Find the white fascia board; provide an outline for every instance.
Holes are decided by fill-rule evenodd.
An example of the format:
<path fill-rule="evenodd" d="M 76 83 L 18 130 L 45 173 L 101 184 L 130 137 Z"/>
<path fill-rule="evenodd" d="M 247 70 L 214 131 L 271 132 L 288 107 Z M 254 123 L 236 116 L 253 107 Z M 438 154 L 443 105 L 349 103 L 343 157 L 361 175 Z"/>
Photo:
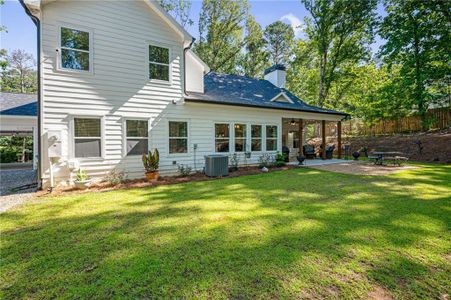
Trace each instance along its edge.
<path fill-rule="evenodd" d="M 181 35 L 181 36 L 184 41 L 184 47 L 187 47 L 192 42 L 193 38 L 172 16 L 165 11 L 159 3 L 158 4 L 156 0 L 145 0 L 145 4 L 146 3 L 164 20 L 165 20 L 168 25 L 174 30 Z"/>

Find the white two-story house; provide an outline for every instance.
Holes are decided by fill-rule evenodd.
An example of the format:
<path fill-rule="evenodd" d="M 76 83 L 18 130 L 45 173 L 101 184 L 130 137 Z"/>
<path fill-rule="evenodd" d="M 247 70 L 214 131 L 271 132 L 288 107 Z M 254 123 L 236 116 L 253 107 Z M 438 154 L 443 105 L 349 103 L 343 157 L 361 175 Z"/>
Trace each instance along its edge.
<path fill-rule="evenodd" d="M 285 69 L 280 65 L 266 70 L 265 80 L 211 72 L 208 66 L 189 49 L 195 39 L 185 30 L 153 0 L 124 1 L 92 1 L 22 0 L 22 5 L 38 27 L 38 62 L 39 83 L 38 106 L 39 138 L 39 173 L 43 186 L 72 183 L 75 168 L 83 168 L 93 179 L 102 179 L 113 169 L 124 171 L 129 178 L 144 177 L 144 172 L 141 157 L 147 150 L 157 148 L 160 153 L 160 174 L 165 175 L 177 174 L 177 164 L 189 165 L 197 170 L 203 170 L 205 155 L 215 153 L 238 154 L 241 159 L 247 151 L 250 156 L 245 163 L 257 163 L 263 153 L 273 154 L 287 146 L 293 153 L 297 153 L 302 143 L 303 120 L 317 120 L 340 123 L 346 114 L 307 105 L 285 89 Z"/>

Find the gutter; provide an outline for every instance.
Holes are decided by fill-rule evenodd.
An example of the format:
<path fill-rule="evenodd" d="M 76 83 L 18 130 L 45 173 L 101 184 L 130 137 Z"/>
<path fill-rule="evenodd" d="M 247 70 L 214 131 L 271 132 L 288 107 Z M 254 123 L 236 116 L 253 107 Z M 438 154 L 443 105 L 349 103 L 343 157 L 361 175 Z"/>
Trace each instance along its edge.
<path fill-rule="evenodd" d="M 24 2 L 24 0 L 19 0 L 19 2 L 22 6 L 27 14 L 31 19 L 37 28 L 37 135 L 38 135 L 37 139 L 38 143 L 37 147 L 38 151 L 37 178 L 38 189 L 41 190 L 42 188 L 42 144 L 41 135 L 42 137 L 41 126 L 42 121 L 41 118 L 41 45 L 40 41 L 41 31 L 40 20 L 35 16 L 31 13 L 29 9 Z"/>
<path fill-rule="evenodd" d="M 186 54 L 189 49 L 191 49 L 191 48 L 195 41 L 195 38 L 193 37 L 191 42 L 187 47 L 183 49 L 184 53 L 183 62 L 183 95 L 184 97 L 188 95 L 187 91 L 186 90 Z"/>
<path fill-rule="evenodd" d="M 315 113 L 322 114 L 339 115 L 344 116 L 342 120 L 347 118 L 350 117 L 350 114 L 338 112 L 332 112 L 324 111 L 324 112 L 292 108 L 272 107 L 255 105 L 239 103 L 228 103 L 209 100 L 205 100 L 190 98 L 186 98 L 185 101 L 189 102 L 200 103 L 204 103 L 220 105 L 237 106 L 245 107 L 258 108 L 266 109 L 285 110 L 301 112 Z"/>

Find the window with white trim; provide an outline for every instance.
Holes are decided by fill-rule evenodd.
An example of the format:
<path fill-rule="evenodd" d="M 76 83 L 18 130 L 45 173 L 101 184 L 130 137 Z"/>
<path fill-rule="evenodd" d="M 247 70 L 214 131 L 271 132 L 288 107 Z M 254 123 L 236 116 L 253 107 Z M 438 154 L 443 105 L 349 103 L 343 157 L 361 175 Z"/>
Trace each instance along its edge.
<path fill-rule="evenodd" d="M 90 71 L 90 32 L 80 30 L 63 27 L 61 27 L 60 38 L 61 45 L 60 46 L 61 50 L 60 57 L 60 65 L 62 69 L 67 69 L 83 71 Z"/>
<path fill-rule="evenodd" d="M 149 45 L 149 78 L 155 80 L 170 81 L 170 67 L 169 48 L 155 46 L 153 45 Z"/>
<path fill-rule="evenodd" d="M 251 151 L 261 151 L 262 149 L 262 126 L 260 125 L 251 125 Z"/>
<path fill-rule="evenodd" d="M 246 124 L 236 124 L 234 125 L 235 135 L 235 152 L 245 152 L 246 150 L 247 129 L 247 128 Z"/>
<path fill-rule="evenodd" d="M 173 154 L 188 153 L 188 123 L 180 121 L 169 121 L 169 153 Z"/>
<path fill-rule="evenodd" d="M 140 155 L 144 154 L 148 152 L 148 120 L 126 120 L 126 151 L 127 155 Z"/>
<path fill-rule="evenodd" d="M 266 151 L 276 151 L 277 149 L 277 137 L 278 133 L 277 126 L 269 125 L 267 125 L 266 128 Z"/>
<path fill-rule="evenodd" d="M 75 157 L 81 158 L 92 157 L 101 157 L 101 146 L 102 142 L 101 133 L 101 118 L 74 118 L 74 151 Z"/>
<path fill-rule="evenodd" d="M 230 150 L 230 125 L 226 123 L 219 123 L 215 124 L 215 151 L 218 152 L 229 152 Z"/>

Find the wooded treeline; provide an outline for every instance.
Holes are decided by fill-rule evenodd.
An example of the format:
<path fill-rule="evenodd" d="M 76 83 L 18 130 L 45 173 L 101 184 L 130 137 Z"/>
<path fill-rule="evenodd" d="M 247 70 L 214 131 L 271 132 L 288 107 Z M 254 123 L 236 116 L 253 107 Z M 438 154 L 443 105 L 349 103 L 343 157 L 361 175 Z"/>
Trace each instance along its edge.
<path fill-rule="evenodd" d="M 251 16 L 249 0 L 203 0 L 198 22 L 199 34 L 193 49 L 214 71 L 262 78 L 264 69 L 274 64 L 285 64 L 287 68 L 287 88 L 307 103 L 327 108 L 345 111 L 371 125 L 382 119 L 393 119 L 415 114 L 420 116 L 424 129 L 429 128 L 434 122 L 426 112 L 430 108 L 450 106 L 451 57 L 451 0 L 299 0 L 299 6 L 305 8 L 309 15 L 304 20 L 302 37 L 296 38 L 292 26 L 278 20 L 264 28 Z M 36 92 L 36 61 L 31 55 L 19 50 L 8 53 L 3 48 L 0 52 L 1 91 L 32 93 Z M 190 12 L 191 0 L 159 0 L 163 7 L 184 26 L 194 24 Z M 371 47 L 377 38 L 383 42 L 376 52 Z M 378 5 L 385 8 L 384 17 L 378 14 Z"/>
<path fill-rule="evenodd" d="M 203 0 L 199 21 L 199 36 L 193 50 L 216 72 L 232 73 L 262 78 L 264 69 L 276 63 L 284 63 L 287 67 L 287 88 L 309 104 L 348 112 L 354 117 L 363 119 L 367 124 L 375 124 L 378 120 L 398 118 L 414 114 L 419 115 L 426 130 L 433 122 L 426 113 L 429 108 L 450 106 L 451 53 L 450 49 L 451 11 L 451 1 L 443 0 L 300 0 L 299 5 L 304 7 L 310 15 L 304 21 L 303 36 L 297 39 L 291 26 L 280 21 L 275 22 L 262 29 L 250 13 L 250 5 L 247 0 Z M 179 21 L 190 22 L 190 2 L 186 0 L 159 0 Z M 382 46 L 375 51 L 370 48 L 377 38 L 383 42 Z M 382 17 L 378 13 L 378 5 L 384 7 L 386 14 Z"/>

